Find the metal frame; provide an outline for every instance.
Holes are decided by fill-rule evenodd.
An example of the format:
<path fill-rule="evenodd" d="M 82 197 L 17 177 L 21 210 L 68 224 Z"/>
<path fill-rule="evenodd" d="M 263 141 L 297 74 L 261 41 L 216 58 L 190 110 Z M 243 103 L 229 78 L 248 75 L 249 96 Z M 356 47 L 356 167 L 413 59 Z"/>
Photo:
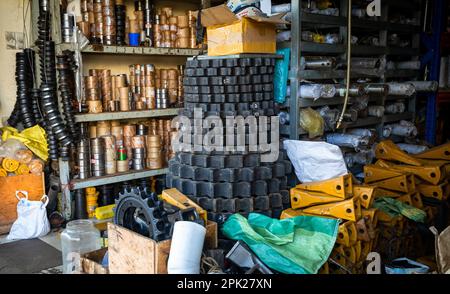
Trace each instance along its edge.
<path fill-rule="evenodd" d="M 347 18 L 347 9 L 348 1 L 340 0 L 340 16 L 317 15 L 304 12 L 301 7 L 301 0 L 291 0 L 291 7 L 292 20 L 291 27 L 291 41 L 277 44 L 280 48 L 291 47 L 290 73 L 289 77 L 291 94 L 284 106 L 289 107 L 290 121 L 289 126 L 280 126 L 281 134 L 288 135 L 290 139 L 297 139 L 305 133 L 299 126 L 299 112 L 301 108 L 312 106 L 337 105 L 344 103 L 341 97 L 322 99 L 312 101 L 304 99 L 298 99 L 299 84 L 302 79 L 314 80 L 331 79 L 338 79 L 345 82 L 345 70 L 318 71 L 314 70 L 301 70 L 300 61 L 300 56 L 309 53 L 326 55 L 331 54 L 345 56 L 346 48 L 345 49 Z M 389 6 L 399 4 L 395 1 L 387 0 L 382 2 L 382 15 L 380 21 L 354 19 L 352 22 L 354 27 L 380 30 L 380 38 L 381 46 L 372 46 L 358 45 L 352 46 L 352 56 L 372 56 L 376 55 L 385 60 L 387 55 L 408 55 L 418 59 L 420 52 L 419 45 L 420 25 L 395 24 L 388 21 Z M 374 126 L 381 133 L 384 124 L 406 119 L 415 119 L 416 99 L 415 95 L 411 97 L 395 97 L 395 99 L 405 99 L 408 104 L 408 112 L 394 115 L 386 115 L 382 118 L 362 118 L 353 123 L 345 123 L 341 129 L 367 126 Z M 301 41 L 301 33 L 305 24 L 315 24 L 321 26 L 332 26 L 339 27 L 340 36 L 343 44 L 324 44 Z M 415 79 L 419 76 L 419 70 L 382 70 L 354 70 L 351 78 L 364 77 L 378 77 L 381 82 L 386 82 L 386 79 L 400 77 Z M 392 32 L 406 33 L 412 35 L 412 47 L 404 48 L 388 47 L 387 42 L 388 31 Z M 418 8 L 422 0 L 409 1 L 405 9 L 411 9 L 415 4 Z M 379 97 L 380 105 L 385 105 L 386 101 L 392 100 L 393 97 Z M 420 15 L 420 11 L 416 11 L 416 17 Z"/>

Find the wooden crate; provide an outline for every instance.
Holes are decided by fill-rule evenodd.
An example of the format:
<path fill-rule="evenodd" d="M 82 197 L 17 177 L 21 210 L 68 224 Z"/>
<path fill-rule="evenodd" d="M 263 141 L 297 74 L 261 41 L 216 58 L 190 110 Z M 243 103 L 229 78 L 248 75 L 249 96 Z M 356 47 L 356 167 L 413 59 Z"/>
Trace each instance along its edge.
<path fill-rule="evenodd" d="M 23 190 L 28 192 L 29 200 L 40 200 L 45 193 L 44 174 L 39 175 L 30 174 L 26 175 L 21 175 L 5 177 L 0 177 L 0 234 L 8 233 L 12 224 L 17 218 L 17 205 L 18 201 L 15 195 L 16 190 Z"/>
<path fill-rule="evenodd" d="M 102 260 L 105 254 L 108 250 L 107 248 L 103 248 L 98 250 L 84 254 L 81 256 L 80 261 L 80 268 L 82 273 L 87 274 L 108 274 L 109 270 L 101 265 Z"/>
<path fill-rule="evenodd" d="M 145 237 L 123 227 L 108 222 L 108 244 L 109 272 L 112 274 L 167 274 L 167 263 L 170 250 L 171 240 L 157 242 L 149 238 Z M 206 228 L 207 232 L 205 238 L 205 247 L 209 249 L 217 248 L 217 223 L 208 221 Z"/>

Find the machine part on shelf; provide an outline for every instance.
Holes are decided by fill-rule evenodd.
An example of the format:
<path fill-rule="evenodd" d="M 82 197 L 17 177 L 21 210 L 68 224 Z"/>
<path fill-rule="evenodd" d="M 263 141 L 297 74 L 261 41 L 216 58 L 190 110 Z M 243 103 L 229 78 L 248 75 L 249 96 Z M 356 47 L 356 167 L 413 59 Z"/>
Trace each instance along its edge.
<path fill-rule="evenodd" d="M 418 166 L 422 165 L 420 161 L 404 152 L 397 146 L 391 141 L 386 140 L 377 144 L 375 151 L 376 157 L 379 159 L 383 159 L 392 161 L 396 161 L 411 165 Z"/>
<path fill-rule="evenodd" d="M 379 117 L 380 118 L 384 116 L 385 108 L 384 106 L 376 105 L 370 105 L 372 106 L 368 106 L 368 112 L 369 116 Z"/>
<path fill-rule="evenodd" d="M 75 216 L 74 214 L 75 219 L 87 219 L 88 217 L 86 196 L 83 189 L 77 189 L 79 190 L 75 190 L 74 194 L 75 208 Z"/>
<path fill-rule="evenodd" d="M 320 98 L 330 98 L 334 97 L 336 93 L 336 89 L 334 85 L 330 84 L 304 84 L 300 86 L 299 94 L 299 98 L 312 99 L 316 100 Z M 290 90 L 288 90 L 288 94 L 290 95 Z"/>
<path fill-rule="evenodd" d="M 351 80 L 351 60 L 352 58 L 351 37 L 347 37 L 347 45 L 346 50 L 347 48 L 346 56 L 347 56 L 346 79 L 346 87 L 344 100 L 344 104 L 339 118 L 337 124 L 337 128 L 340 128 L 342 122 L 347 109 L 347 107 L 349 100 L 349 92 Z M 352 16 L 351 18 L 352 12 L 352 0 L 348 0 L 347 25 L 347 36 L 352 36 Z"/>
<path fill-rule="evenodd" d="M 94 138 L 90 140 L 91 154 L 91 161 L 90 159 L 91 167 L 91 175 L 95 177 L 102 176 L 105 174 L 105 143 L 102 137 L 98 138 Z"/>
<path fill-rule="evenodd" d="M 375 188 L 374 186 L 354 185 L 353 186 L 353 191 L 354 197 L 359 198 L 362 207 L 366 209 L 369 209 L 372 205 L 374 198 L 374 194 Z"/>
<path fill-rule="evenodd" d="M 415 86 L 416 92 L 436 92 L 438 89 L 438 82 L 436 81 L 409 81 L 406 83 L 410 83 Z"/>
<path fill-rule="evenodd" d="M 351 67 L 353 68 L 368 69 L 379 68 L 381 64 L 381 60 L 378 58 L 357 57 L 356 57 L 351 57 Z"/>
<path fill-rule="evenodd" d="M 289 3 L 283 3 L 285 4 L 281 4 L 273 5 L 271 7 L 271 13 L 274 14 L 282 13 L 286 13 L 291 11 L 291 4 Z"/>
<path fill-rule="evenodd" d="M 276 37 L 276 41 L 279 42 L 285 42 L 291 40 L 291 32 L 290 30 L 288 31 L 281 31 L 277 33 Z"/>
<path fill-rule="evenodd" d="M 308 69 L 312 70 L 329 69 L 334 68 L 336 64 L 336 59 L 333 57 L 321 57 L 311 56 L 307 56 L 305 57 L 301 57 L 300 63 L 302 68 L 308 70 Z"/>
<path fill-rule="evenodd" d="M 373 159 L 373 153 L 369 150 L 370 151 L 361 150 L 361 151 L 354 153 L 345 153 L 344 158 L 348 167 L 352 167 L 355 165 L 366 165 L 371 163 Z"/>
<path fill-rule="evenodd" d="M 310 207 L 310 206 L 322 204 L 331 203 L 342 201 L 342 198 L 328 195 L 330 194 L 318 192 L 308 191 L 297 188 L 293 188 L 290 190 L 291 200 L 291 207 L 295 209 Z"/>
<path fill-rule="evenodd" d="M 323 119 L 324 120 L 326 129 L 334 131 L 335 130 L 337 121 L 339 117 L 340 111 L 337 109 L 330 109 L 328 105 L 325 105 L 317 110 Z"/>
<path fill-rule="evenodd" d="M 114 212 L 115 204 L 111 204 L 113 205 L 110 205 L 98 207 L 95 210 L 95 218 L 98 220 L 102 220 L 109 219 L 114 217 Z"/>
<path fill-rule="evenodd" d="M 405 112 L 406 108 L 406 106 L 404 102 L 394 102 L 396 103 L 387 104 L 385 107 L 385 113 L 390 114 L 396 114 Z"/>
<path fill-rule="evenodd" d="M 320 192 L 324 193 L 343 199 L 349 198 L 353 195 L 352 184 L 352 178 L 351 174 L 346 174 L 348 175 L 341 176 L 327 180 L 311 182 L 307 183 L 299 184 L 294 188 L 310 191 Z"/>
<path fill-rule="evenodd" d="M 350 134 L 332 133 L 330 134 L 326 134 L 326 142 L 332 144 L 342 147 L 346 147 L 353 148 L 356 150 L 358 150 L 365 146 L 368 146 L 369 142 L 369 138 L 367 137 L 354 135 Z"/>
<path fill-rule="evenodd" d="M 161 195 L 161 199 L 168 203 L 181 209 L 194 208 L 197 212 L 200 217 L 204 220 L 204 221 L 206 225 L 207 219 L 207 212 L 201 207 L 194 202 L 186 196 L 177 190 L 172 188 L 173 189 L 169 189 L 163 190 L 163 191 Z"/>
<path fill-rule="evenodd" d="M 416 126 L 412 123 L 407 121 L 400 121 L 400 123 L 392 124 L 385 126 L 391 128 L 391 135 L 394 135 L 404 137 L 416 137 L 418 133 Z"/>
<path fill-rule="evenodd" d="M 375 95 L 379 96 L 383 96 L 388 94 L 389 90 L 389 86 L 386 84 L 365 84 L 365 90 L 367 94 Z"/>
<path fill-rule="evenodd" d="M 357 97 L 362 96 L 366 94 L 366 91 L 363 85 L 361 84 L 352 84 L 349 89 L 349 96 L 352 97 Z M 346 93 L 346 85 L 341 84 L 338 84 L 335 86 L 336 90 L 336 96 L 341 97 L 345 97 Z"/>
<path fill-rule="evenodd" d="M 429 147 L 424 145 L 420 145 L 403 143 L 397 143 L 397 146 L 402 150 L 410 154 L 416 155 L 425 151 L 429 149 Z"/>
<path fill-rule="evenodd" d="M 98 202 L 98 206 L 101 207 L 110 205 L 114 204 L 114 185 L 103 185 L 98 187 L 99 193 Z"/>
<path fill-rule="evenodd" d="M 392 82 L 387 84 L 389 88 L 388 93 L 388 95 L 399 96 L 411 96 L 415 94 L 416 90 L 413 84 L 409 83 L 394 83 Z"/>
<path fill-rule="evenodd" d="M 252 274 L 256 272 L 259 272 L 263 274 L 274 274 L 242 241 L 237 241 L 235 244 L 227 254 L 225 258 L 229 260 L 240 268 L 245 269 L 245 274 Z"/>
<path fill-rule="evenodd" d="M 365 166 L 364 167 L 364 179 L 365 183 L 371 184 L 374 182 L 400 176 L 404 174 L 400 171 L 396 171 L 388 169 L 375 165 L 367 165 Z"/>
<path fill-rule="evenodd" d="M 432 148 L 421 153 L 414 155 L 415 158 L 426 159 L 433 159 L 440 160 L 438 159 L 446 160 L 450 160 L 450 143 L 446 143 Z"/>
<path fill-rule="evenodd" d="M 288 112 L 281 112 L 278 114 L 279 120 L 281 125 L 288 125 L 290 120 L 290 117 Z"/>
<path fill-rule="evenodd" d="M 396 62 L 392 61 L 387 62 L 386 67 L 388 69 L 393 70 L 397 69 L 412 70 L 418 70 L 421 68 L 421 64 L 420 60 L 416 60 L 418 61 L 400 61 Z"/>
<path fill-rule="evenodd" d="M 348 135 L 349 134 L 366 137 L 371 138 L 377 137 L 376 136 L 376 134 L 375 130 L 359 128 L 353 128 L 355 129 L 351 129 L 347 130 Z"/>
<path fill-rule="evenodd" d="M 389 138 L 391 136 L 392 132 L 392 127 L 389 125 L 385 125 L 384 127 L 383 125 L 382 133 L 382 137 L 385 138 Z"/>
<path fill-rule="evenodd" d="M 303 212 L 319 216 L 330 216 L 343 219 L 352 221 L 356 221 L 355 208 L 355 203 L 353 198 L 335 203 L 328 204 L 324 204 L 310 207 L 303 209 Z"/>

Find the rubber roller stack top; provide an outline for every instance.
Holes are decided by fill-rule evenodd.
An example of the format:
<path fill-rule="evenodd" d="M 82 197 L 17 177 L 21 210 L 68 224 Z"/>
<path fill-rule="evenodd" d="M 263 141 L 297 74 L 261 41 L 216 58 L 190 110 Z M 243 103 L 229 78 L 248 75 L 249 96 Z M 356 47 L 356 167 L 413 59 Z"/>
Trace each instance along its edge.
<path fill-rule="evenodd" d="M 226 118 L 239 116 L 256 118 L 257 128 L 246 126 L 241 130 L 245 131 L 245 142 L 244 151 L 231 150 L 225 151 L 192 151 L 177 152 L 174 158 L 169 161 L 169 172 L 166 178 L 166 185 L 177 189 L 206 209 L 211 220 L 222 223 L 233 213 L 240 213 L 246 216 L 252 211 L 278 218 L 282 210 L 290 205 L 287 175 L 292 174 L 292 167 L 284 150 L 280 150 L 278 158 L 275 162 L 263 162 L 266 154 L 258 149 L 249 148 L 254 142 L 251 135 L 256 135 L 257 140 L 261 131 L 267 133 L 267 143 L 271 143 L 271 134 L 270 117 L 278 115 L 279 109 L 273 101 L 273 77 L 275 65 L 275 58 L 268 57 L 216 58 L 202 58 L 191 58 L 187 61 L 183 77 L 184 99 L 184 108 L 178 113 L 190 120 L 192 129 L 188 131 L 180 127 L 182 141 L 187 136 L 191 136 L 191 142 L 202 142 L 209 130 L 193 131 L 195 109 L 200 109 L 203 118 L 213 115 L 221 118 L 223 127 L 217 129 L 222 136 L 225 144 L 229 136 L 234 136 L 235 146 L 237 141 L 237 127 L 231 128 L 226 126 Z M 264 130 L 259 129 L 259 116 L 267 116 L 268 122 Z"/>

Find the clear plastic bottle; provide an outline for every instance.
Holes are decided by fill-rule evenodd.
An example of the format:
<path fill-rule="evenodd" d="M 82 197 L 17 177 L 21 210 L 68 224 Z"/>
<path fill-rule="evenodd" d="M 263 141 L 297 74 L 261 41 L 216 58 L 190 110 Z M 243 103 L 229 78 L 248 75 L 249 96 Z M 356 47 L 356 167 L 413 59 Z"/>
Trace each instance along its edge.
<path fill-rule="evenodd" d="M 68 223 L 65 230 L 61 234 L 63 264 L 63 273 L 66 274 L 79 272 L 79 256 L 82 254 L 97 250 L 101 248 L 101 239 L 100 232 L 94 225 L 92 221 L 88 220 L 75 220 Z"/>

